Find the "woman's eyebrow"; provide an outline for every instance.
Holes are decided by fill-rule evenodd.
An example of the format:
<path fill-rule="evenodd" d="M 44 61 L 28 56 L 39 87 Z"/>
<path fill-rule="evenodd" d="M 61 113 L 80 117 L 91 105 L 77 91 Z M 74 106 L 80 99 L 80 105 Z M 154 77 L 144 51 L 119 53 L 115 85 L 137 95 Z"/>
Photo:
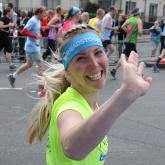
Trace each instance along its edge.
<path fill-rule="evenodd" d="M 97 48 L 93 49 L 93 51 L 103 50 L 103 48 L 99 47 L 95 47 Z M 85 55 L 87 53 L 83 51 L 81 52 L 79 52 L 78 55 Z"/>
<path fill-rule="evenodd" d="M 85 55 L 87 53 L 83 52 L 79 52 L 78 55 Z"/>

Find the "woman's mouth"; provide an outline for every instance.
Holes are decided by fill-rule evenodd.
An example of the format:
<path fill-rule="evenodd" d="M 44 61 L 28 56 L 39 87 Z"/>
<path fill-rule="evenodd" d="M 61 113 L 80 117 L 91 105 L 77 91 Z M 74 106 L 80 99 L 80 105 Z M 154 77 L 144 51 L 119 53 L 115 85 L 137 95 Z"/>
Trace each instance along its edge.
<path fill-rule="evenodd" d="M 92 75 L 88 75 L 87 78 L 89 78 L 89 79 L 94 81 L 97 80 L 101 79 L 102 75 L 102 71 L 101 71 L 97 73 Z"/>

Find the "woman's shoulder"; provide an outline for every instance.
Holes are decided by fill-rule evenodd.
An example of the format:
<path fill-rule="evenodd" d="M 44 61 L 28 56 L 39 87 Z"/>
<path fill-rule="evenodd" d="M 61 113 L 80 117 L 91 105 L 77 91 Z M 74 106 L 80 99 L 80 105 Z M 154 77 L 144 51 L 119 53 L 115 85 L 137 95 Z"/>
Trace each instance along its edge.
<path fill-rule="evenodd" d="M 79 93 L 78 91 L 71 87 L 68 87 L 65 92 L 60 95 L 59 97 L 55 102 L 56 104 L 56 101 L 59 105 L 60 104 L 67 101 L 67 102 L 71 101 L 75 101 L 80 100 L 81 102 L 82 97 Z"/>
<path fill-rule="evenodd" d="M 66 110 L 71 109 L 79 112 L 82 116 L 86 116 L 86 115 L 91 113 L 89 112 L 92 112 L 90 107 L 89 106 L 89 105 L 86 100 L 82 97 L 80 93 L 74 89 L 70 87 L 64 92 L 64 93 L 59 96 L 59 97 L 55 102 L 53 108 L 53 113 L 55 113 L 57 117 L 61 112 L 62 112 Z M 83 110 L 86 109 L 86 111 Z"/>

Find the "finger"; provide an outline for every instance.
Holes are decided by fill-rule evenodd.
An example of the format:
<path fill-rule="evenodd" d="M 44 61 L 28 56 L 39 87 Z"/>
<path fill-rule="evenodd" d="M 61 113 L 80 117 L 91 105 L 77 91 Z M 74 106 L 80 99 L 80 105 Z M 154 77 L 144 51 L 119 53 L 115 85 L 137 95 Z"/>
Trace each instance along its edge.
<path fill-rule="evenodd" d="M 136 64 L 138 63 L 138 55 L 135 51 L 131 51 L 128 61 L 128 62 Z"/>
<path fill-rule="evenodd" d="M 137 73 L 139 76 L 143 76 L 144 72 L 145 65 L 144 62 L 141 62 L 138 67 Z"/>
<path fill-rule="evenodd" d="M 137 66 L 138 64 L 138 55 L 135 51 L 131 51 L 130 55 L 128 59 L 128 62 L 133 64 Z"/>
<path fill-rule="evenodd" d="M 126 63 L 127 63 L 125 54 L 121 54 L 120 61 L 122 66 L 123 65 Z"/>

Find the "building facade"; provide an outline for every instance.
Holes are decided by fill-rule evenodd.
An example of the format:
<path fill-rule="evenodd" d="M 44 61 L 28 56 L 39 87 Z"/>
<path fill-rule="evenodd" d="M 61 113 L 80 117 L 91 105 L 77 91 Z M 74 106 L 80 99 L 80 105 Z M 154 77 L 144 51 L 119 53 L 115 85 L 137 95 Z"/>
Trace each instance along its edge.
<path fill-rule="evenodd" d="M 126 14 L 129 10 L 135 7 L 136 7 L 140 8 L 144 16 L 144 21 L 148 22 L 152 22 L 158 19 L 159 20 L 163 18 L 164 16 L 165 18 L 165 0 L 116 0 L 116 4 L 117 8 L 121 11 L 122 14 Z"/>
<path fill-rule="evenodd" d="M 163 19 L 161 18 L 165 17 L 165 0 L 0 0 L 0 3 L 2 3 L 4 7 L 6 3 L 11 2 L 15 5 L 16 10 L 19 9 L 25 9 L 29 10 L 33 8 L 35 8 L 41 5 L 43 5 L 49 8 L 54 8 L 58 5 L 62 5 L 63 6 L 65 10 L 67 10 L 73 6 L 83 7 L 89 2 L 97 4 L 100 4 L 97 6 L 103 7 L 106 11 L 110 5 L 114 5 L 118 8 L 120 13 L 125 14 L 127 14 L 128 11 L 133 8 L 136 7 L 140 8 L 143 12 L 144 17 L 144 21 L 148 22 L 152 22 L 156 20 L 157 19 Z"/>

